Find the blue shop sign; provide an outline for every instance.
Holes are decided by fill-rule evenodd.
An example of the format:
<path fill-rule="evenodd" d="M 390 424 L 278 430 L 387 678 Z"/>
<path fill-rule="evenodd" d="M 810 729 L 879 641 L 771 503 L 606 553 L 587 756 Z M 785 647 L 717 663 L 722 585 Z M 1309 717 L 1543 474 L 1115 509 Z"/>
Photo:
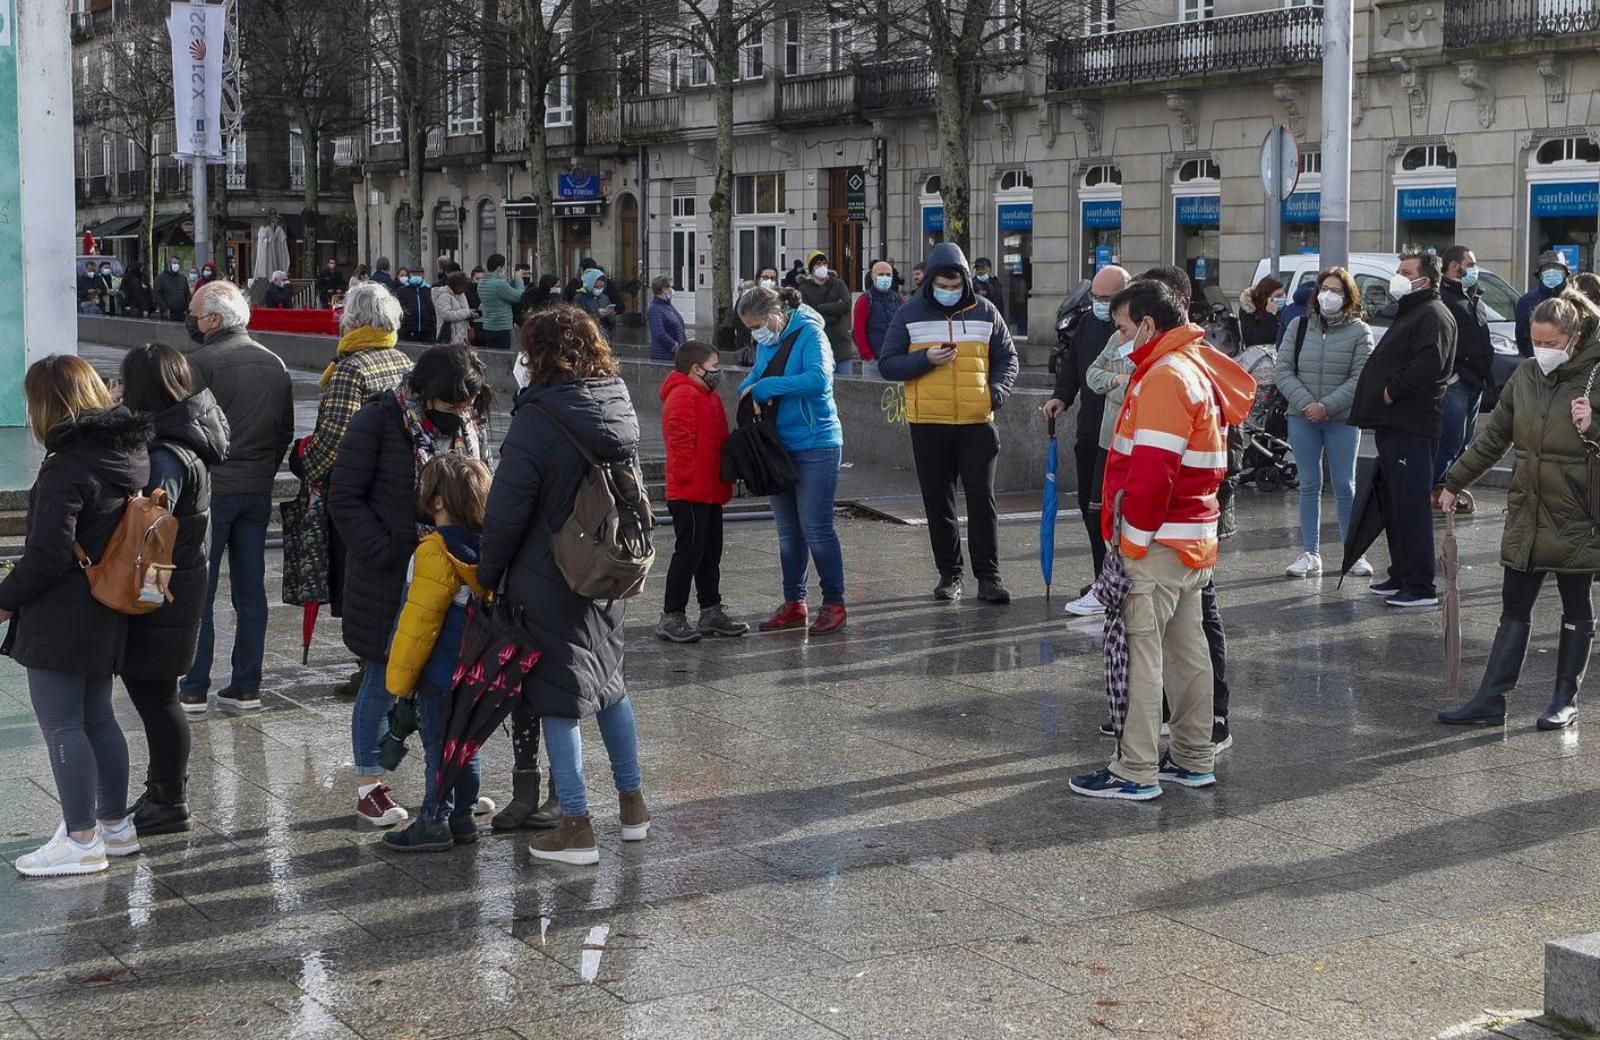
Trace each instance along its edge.
<path fill-rule="evenodd" d="M 1111 247 L 1107 245 L 1100 245 L 1095 248 L 1094 253 L 1094 265 L 1097 272 L 1111 265 L 1114 259 Z"/>
<path fill-rule="evenodd" d="M 1397 192 L 1397 218 L 1404 221 L 1453 221 L 1456 216 L 1456 189 L 1452 187 L 1401 188 Z"/>
<path fill-rule="evenodd" d="M 1178 225 L 1215 227 L 1220 225 L 1220 195 L 1209 195 L 1207 196 L 1180 196 L 1175 199 L 1176 219 Z"/>
<path fill-rule="evenodd" d="M 1281 204 L 1281 222 L 1302 224 L 1311 223 L 1320 223 L 1320 191 L 1295 192 Z"/>
<path fill-rule="evenodd" d="M 1121 200 L 1111 201 L 1085 201 L 1082 205 L 1082 226 L 1086 228 L 1109 229 L 1119 229 L 1121 225 Z"/>
<path fill-rule="evenodd" d="M 1032 204 L 1019 204 L 1001 204 L 998 208 L 998 226 L 1001 231 L 1010 231 L 1033 232 L 1033 209 Z"/>
<path fill-rule="evenodd" d="M 1569 271 L 1575 273 L 1581 270 L 1580 262 L 1581 251 L 1579 246 L 1574 244 L 1555 245 L 1550 248 L 1561 256 Z"/>
<path fill-rule="evenodd" d="M 934 234 L 942 234 L 944 230 L 944 212 L 942 206 L 924 206 L 923 211 L 923 226 L 925 233 Z"/>
<path fill-rule="evenodd" d="M 1530 214 L 1534 217 L 1564 217 L 1569 216 L 1594 217 L 1600 204 L 1600 185 L 1594 182 L 1565 182 L 1561 183 L 1531 185 L 1530 193 Z"/>
<path fill-rule="evenodd" d="M 558 174 L 558 198 L 565 200 L 598 200 L 601 196 L 601 187 L 599 179 L 589 172 L 578 168 L 570 172 Z"/>

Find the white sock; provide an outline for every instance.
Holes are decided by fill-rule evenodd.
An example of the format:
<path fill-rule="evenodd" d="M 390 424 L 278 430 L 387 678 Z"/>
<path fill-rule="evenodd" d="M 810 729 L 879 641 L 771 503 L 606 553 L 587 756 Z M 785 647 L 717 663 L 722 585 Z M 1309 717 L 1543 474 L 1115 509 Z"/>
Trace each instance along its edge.
<path fill-rule="evenodd" d="M 368 796 L 380 786 L 379 782 L 372 783 L 358 786 L 358 798 L 364 798 Z"/>

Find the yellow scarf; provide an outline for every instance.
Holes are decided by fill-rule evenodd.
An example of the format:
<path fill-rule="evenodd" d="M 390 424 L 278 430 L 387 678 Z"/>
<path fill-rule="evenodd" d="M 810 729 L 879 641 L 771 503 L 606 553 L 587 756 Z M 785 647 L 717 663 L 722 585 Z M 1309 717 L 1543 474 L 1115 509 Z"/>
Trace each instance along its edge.
<path fill-rule="evenodd" d="M 339 359 L 361 351 L 396 347 L 399 335 L 394 331 L 385 331 L 369 326 L 361 326 L 344 333 L 339 340 L 336 351 L 336 359 L 326 367 L 319 380 L 319 387 L 326 388 L 334 376 Z"/>

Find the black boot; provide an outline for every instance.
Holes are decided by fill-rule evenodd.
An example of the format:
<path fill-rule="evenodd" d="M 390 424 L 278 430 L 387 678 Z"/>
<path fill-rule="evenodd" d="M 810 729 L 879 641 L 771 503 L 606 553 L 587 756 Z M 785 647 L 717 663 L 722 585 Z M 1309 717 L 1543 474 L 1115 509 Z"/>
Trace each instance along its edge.
<path fill-rule="evenodd" d="M 1539 730 L 1557 730 L 1572 726 L 1577 720 L 1578 709 L 1575 702 L 1583 681 L 1595 635 L 1596 625 L 1595 620 L 1571 621 L 1563 619 L 1558 650 L 1556 682 L 1551 704 L 1536 722 Z"/>
<path fill-rule="evenodd" d="M 518 770 L 513 773 L 513 798 L 491 821 L 493 831 L 508 831 L 530 828 L 529 820 L 539 810 L 539 797 L 540 777 L 537 769 L 529 770 Z"/>
<path fill-rule="evenodd" d="M 552 770 L 548 788 L 548 796 L 535 813 L 529 817 L 523 826 L 527 829 L 550 829 L 558 826 L 561 816 L 554 775 Z"/>
<path fill-rule="evenodd" d="M 137 832 L 142 836 L 184 832 L 190 830 L 190 814 L 186 801 L 186 780 L 164 783 L 147 780 L 144 794 L 132 806 L 131 812 Z"/>
<path fill-rule="evenodd" d="M 1503 725 L 1506 711 L 1506 694 L 1515 689 L 1526 654 L 1531 634 L 1531 624 L 1502 617 L 1499 623 L 1479 689 L 1473 698 L 1458 707 L 1438 712 L 1438 719 L 1441 723 L 1456 725 Z"/>

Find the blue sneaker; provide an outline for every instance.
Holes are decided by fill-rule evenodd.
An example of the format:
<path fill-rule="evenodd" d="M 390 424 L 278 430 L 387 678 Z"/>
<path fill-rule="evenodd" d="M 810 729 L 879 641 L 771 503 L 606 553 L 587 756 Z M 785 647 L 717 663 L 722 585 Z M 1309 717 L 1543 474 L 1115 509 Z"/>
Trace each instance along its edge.
<path fill-rule="evenodd" d="M 1159 784 L 1138 784 L 1124 779 L 1111 772 L 1109 768 L 1103 768 L 1095 772 L 1078 776 L 1071 779 L 1069 786 L 1073 792 L 1089 797 L 1140 801 L 1153 800 L 1163 793 Z"/>
<path fill-rule="evenodd" d="M 1216 778 L 1214 772 L 1197 772 L 1189 770 L 1177 764 L 1169 752 L 1163 754 L 1158 767 L 1159 780 L 1173 782 L 1188 788 L 1202 788 L 1216 785 Z"/>
<path fill-rule="evenodd" d="M 1384 600 L 1386 605 L 1393 608 L 1410 609 L 1435 607 L 1439 605 L 1439 598 L 1435 595 L 1419 595 L 1402 591 Z"/>
<path fill-rule="evenodd" d="M 1381 581 L 1377 581 L 1370 583 L 1367 591 L 1371 594 L 1387 598 L 1395 595 L 1401 591 L 1400 583 L 1396 580 L 1388 578 Z"/>

